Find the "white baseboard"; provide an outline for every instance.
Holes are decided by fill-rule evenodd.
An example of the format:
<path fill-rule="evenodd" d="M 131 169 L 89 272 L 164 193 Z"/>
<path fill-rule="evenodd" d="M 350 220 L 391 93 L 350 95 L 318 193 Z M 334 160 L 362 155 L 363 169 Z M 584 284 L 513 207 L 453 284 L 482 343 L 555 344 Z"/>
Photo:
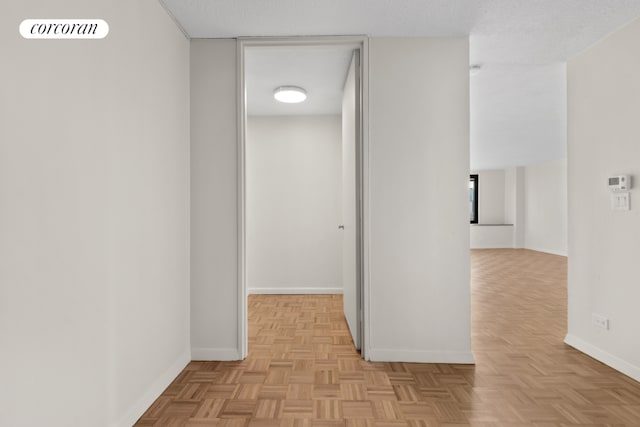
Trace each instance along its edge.
<path fill-rule="evenodd" d="M 571 334 L 567 334 L 565 338 L 564 342 L 574 348 L 603 363 L 635 380 L 640 382 L 640 367 L 634 365 L 625 361 Z"/>
<path fill-rule="evenodd" d="M 240 354 L 237 348 L 191 348 L 191 356 L 192 360 L 197 361 L 232 361 L 241 360 Z"/>
<path fill-rule="evenodd" d="M 549 249 L 533 247 L 527 247 L 529 246 L 525 247 L 524 248 L 524 249 L 551 254 L 554 255 L 562 256 L 567 257 L 567 252 L 565 251 L 561 251 Z"/>
<path fill-rule="evenodd" d="M 110 424 L 111 427 L 129 427 L 135 424 L 135 423 L 153 403 L 171 383 L 186 366 L 190 362 L 191 358 L 189 351 L 185 351 L 169 368 L 152 383 L 142 395 L 119 420 Z"/>
<path fill-rule="evenodd" d="M 427 351 L 405 350 L 379 349 L 370 349 L 368 355 L 371 361 L 388 362 L 432 363 L 465 364 L 475 364 L 475 360 L 471 351 L 467 352 L 449 351 Z"/>
<path fill-rule="evenodd" d="M 340 287 L 332 287 L 249 287 L 247 290 L 248 294 L 343 294 L 343 289 Z"/>

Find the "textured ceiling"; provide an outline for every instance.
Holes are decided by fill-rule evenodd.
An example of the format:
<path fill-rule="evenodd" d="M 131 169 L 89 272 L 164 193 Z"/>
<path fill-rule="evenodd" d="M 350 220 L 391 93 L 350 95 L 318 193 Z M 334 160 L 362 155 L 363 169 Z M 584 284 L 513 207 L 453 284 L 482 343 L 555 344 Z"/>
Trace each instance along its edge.
<path fill-rule="evenodd" d="M 471 167 L 475 169 L 498 168 L 535 163 L 564 157 L 566 152 L 566 85 L 564 67 L 566 60 L 622 26 L 640 16 L 640 0 L 313 0 L 163 0 L 168 9 L 192 38 L 217 38 L 247 36 L 345 35 L 354 34 L 374 36 L 470 36 L 470 62 L 483 64 L 482 72 L 471 78 Z"/>

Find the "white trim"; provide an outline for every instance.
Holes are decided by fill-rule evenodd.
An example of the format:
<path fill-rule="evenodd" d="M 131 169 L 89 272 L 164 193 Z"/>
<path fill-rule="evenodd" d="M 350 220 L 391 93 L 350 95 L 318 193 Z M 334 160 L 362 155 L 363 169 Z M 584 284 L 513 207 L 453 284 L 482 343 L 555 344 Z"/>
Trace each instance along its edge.
<path fill-rule="evenodd" d="M 248 295 L 255 294 L 343 294 L 343 289 L 340 287 L 293 287 L 282 286 L 278 287 L 256 287 L 248 288 L 247 291 Z"/>
<path fill-rule="evenodd" d="M 562 251 L 547 249 L 543 248 L 529 247 L 525 245 L 524 249 L 551 254 L 554 255 L 562 256 L 567 257 L 567 253 L 566 251 Z"/>
<path fill-rule="evenodd" d="M 370 275 L 369 269 L 370 239 L 369 156 L 369 46 L 367 36 L 313 36 L 309 37 L 250 37 L 238 39 L 237 52 L 238 83 L 237 88 L 238 135 L 237 168 L 238 245 L 238 350 L 242 359 L 246 358 L 248 341 L 247 316 L 246 252 L 245 171 L 245 135 L 246 117 L 244 48 L 250 47 L 299 46 L 313 47 L 336 46 L 350 46 L 361 51 L 362 108 L 361 115 L 362 137 L 362 151 L 361 155 L 362 169 L 362 237 L 362 277 L 361 292 L 364 329 L 361 340 L 361 355 L 365 360 L 369 360 L 370 322 L 370 289 L 369 285 Z"/>
<path fill-rule="evenodd" d="M 371 317 L 370 310 L 371 306 L 370 269 L 370 214 L 371 210 L 370 199 L 370 131 L 369 113 L 370 109 L 369 86 L 369 41 L 368 37 L 363 37 L 361 51 L 361 100 L 362 104 L 361 119 L 362 177 L 361 193 L 362 201 L 362 254 L 362 280 L 361 297 L 362 321 L 360 349 L 362 357 L 366 360 L 371 360 L 370 354 L 371 330 Z"/>
<path fill-rule="evenodd" d="M 371 200 L 369 186 L 371 179 L 370 172 L 369 111 L 369 41 L 368 37 L 362 37 L 360 51 L 360 95 L 362 104 L 360 114 L 361 138 L 361 177 L 362 181 L 360 190 L 362 199 L 361 238 L 362 276 L 361 293 L 360 297 L 362 314 L 360 334 L 360 353 L 364 360 L 372 360 L 369 355 L 371 338 L 371 312 L 370 262 L 370 250 L 371 222 L 370 218 L 371 208 Z"/>
<path fill-rule="evenodd" d="M 436 363 L 459 364 L 475 364 L 475 360 L 472 352 L 454 351 L 427 351 L 384 349 L 370 349 L 371 361 L 399 362 L 420 363 Z"/>
<path fill-rule="evenodd" d="M 237 338 L 239 358 L 241 361 L 248 355 L 247 291 L 246 276 L 246 212 L 245 207 L 246 203 L 245 168 L 245 151 L 246 143 L 245 139 L 246 117 L 245 105 L 246 105 L 244 52 L 245 42 L 238 40 L 236 53 L 237 67 L 237 109 L 239 117 L 237 121 L 237 221 L 237 231 L 238 235 L 237 250 L 238 263 L 237 267 L 238 283 L 238 338 Z"/>
<path fill-rule="evenodd" d="M 137 421 L 188 364 L 191 359 L 190 352 L 187 350 L 177 358 L 175 362 L 149 386 L 141 396 L 128 410 L 119 420 L 110 424 L 111 427 L 128 427 L 134 425 Z"/>
<path fill-rule="evenodd" d="M 636 366 L 605 351 L 571 334 L 567 334 L 564 341 L 568 345 L 618 371 L 628 376 L 637 381 L 640 381 L 640 367 Z"/>
<path fill-rule="evenodd" d="M 234 348 L 193 348 L 191 352 L 192 356 L 192 360 L 197 361 L 233 361 L 242 360 L 239 354 L 238 349 Z"/>

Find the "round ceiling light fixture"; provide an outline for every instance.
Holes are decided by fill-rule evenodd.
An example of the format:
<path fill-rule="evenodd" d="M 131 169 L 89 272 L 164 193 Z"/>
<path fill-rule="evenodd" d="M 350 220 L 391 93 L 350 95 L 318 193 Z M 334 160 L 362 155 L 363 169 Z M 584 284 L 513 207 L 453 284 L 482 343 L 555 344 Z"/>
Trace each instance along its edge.
<path fill-rule="evenodd" d="M 299 103 L 305 101 L 307 97 L 307 92 L 302 88 L 295 86 L 279 86 L 274 91 L 274 98 L 280 102 L 287 103 Z"/>

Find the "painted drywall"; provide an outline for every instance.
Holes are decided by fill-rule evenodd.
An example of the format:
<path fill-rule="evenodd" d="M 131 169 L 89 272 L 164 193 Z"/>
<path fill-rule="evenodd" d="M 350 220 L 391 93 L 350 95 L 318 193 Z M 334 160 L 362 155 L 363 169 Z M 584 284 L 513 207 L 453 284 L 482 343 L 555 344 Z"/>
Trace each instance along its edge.
<path fill-rule="evenodd" d="M 357 155 L 356 151 L 358 134 L 357 135 L 356 101 L 357 89 L 356 85 L 357 53 L 353 53 L 343 89 L 341 126 L 342 136 L 341 147 L 342 151 L 341 214 L 341 223 L 344 227 L 341 233 L 341 248 L 343 300 L 344 314 L 356 348 L 361 349 L 359 314 L 361 309 L 360 304 L 361 289 L 359 289 L 357 264 L 357 224 L 356 161 Z"/>
<path fill-rule="evenodd" d="M 513 246 L 513 227 L 509 226 L 494 226 L 486 227 L 485 224 L 497 225 L 508 224 L 505 220 L 505 170 L 472 170 L 470 173 L 478 175 L 478 213 L 479 225 L 474 224 L 470 225 L 470 246 L 473 249 L 492 248 L 509 248 Z"/>
<path fill-rule="evenodd" d="M 479 175 L 479 218 L 481 224 L 512 224 L 514 227 L 484 227 L 476 225 L 471 226 L 470 248 L 523 248 L 566 256 L 567 252 L 567 202 L 566 179 L 566 159 L 524 167 L 516 167 L 503 170 L 473 171 Z"/>
<path fill-rule="evenodd" d="M 477 249 L 502 248 L 513 248 L 513 237 L 514 229 L 513 225 L 484 225 L 472 224 L 470 227 L 470 249 Z"/>
<path fill-rule="evenodd" d="M 189 361 L 189 43 L 157 1 L 120 2 L 69 0 L 50 2 L 27 0 L 4 5 L 0 20 L 0 49 L 3 53 L 0 106 L 0 358 L 0 426 L 130 426 Z M 24 18 L 97 17 L 110 23 L 110 34 L 103 40 L 24 40 L 17 29 Z"/>
<path fill-rule="evenodd" d="M 238 338 L 238 285 L 237 156 L 237 130 L 236 119 L 237 89 L 236 40 L 191 40 L 191 171 L 191 334 L 192 358 L 198 360 L 235 360 L 240 357 Z"/>
<path fill-rule="evenodd" d="M 247 120 L 246 143 L 246 246 L 247 292 L 252 293 L 342 293 L 341 260 L 341 231 L 337 228 L 341 220 L 341 183 L 342 177 L 341 118 L 337 115 L 324 116 L 250 116 Z"/>
<path fill-rule="evenodd" d="M 472 170 L 471 174 L 478 174 L 478 217 L 480 225 L 474 224 L 470 225 L 470 246 L 472 249 L 495 248 L 509 248 L 513 247 L 513 227 L 503 225 L 506 224 L 513 224 L 506 221 L 505 217 L 507 200 L 506 195 L 506 170 Z M 489 224 L 498 226 L 483 226 Z"/>
<path fill-rule="evenodd" d="M 403 360 L 427 362 L 472 362 L 470 339 L 469 234 L 467 209 L 469 162 L 469 113 L 468 38 L 449 38 L 435 39 L 375 38 L 370 40 L 370 254 L 370 296 L 371 358 L 375 360 Z M 235 41 L 217 40 L 191 40 L 192 215 L 192 353 L 194 358 L 217 359 L 239 357 L 238 326 L 236 175 L 237 149 L 235 104 L 236 72 Z M 452 184 L 445 189 L 441 184 L 444 180 Z M 409 100 L 403 94 L 408 92 L 415 94 Z"/>
<path fill-rule="evenodd" d="M 565 342 L 640 381 L 640 348 L 638 338 L 640 287 L 638 283 L 637 259 L 640 252 L 640 192 L 637 185 L 640 180 L 640 128 L 638 118 L 640 107 L 640 81 L 637 77 L 637 71 L 640 67 L 640 19 L 627 26 L 568 61 L 568 222 L 569 226 L 568 309 L 568 333 Z M 635 188 L 631 190 L 631 211 L 613 211 L 610 207 L 610 195 L 607 185 L 607 177 L 613 174 L 633 174 Z M 610 322 L 610 330 L 601 329 L 592 323 L 592 312 L 608 317 Z"/>
<path fill-rule="evenodd" d="M 525 178 L 525 171 L 524 167 L 514 167 L 505 170 L 505 223 L 513 224 L 513 239 L 512 248 L 521 248 L 525 247 L 525 188 L 524 182 Z"/>
<path fill-rule="evenodd" d="M 524 236 L 525 248 L 533 250 L 566 256 L 567 252 L 567 187 L 566 160 L 562 159 L 538 165 L 532 165 L 524 168 Z"/>
<path fill-rule="evenodd" d="M 497 170 L 479 170 L 470 172 L 478 175 L 478 181 L 479 185 L 478 190 L 478 218 L 480 224 L 505 224 L 505 170 L 499 169 Z"/>
<path fill-rule="evenodd" d="M 370 354 L 373 360 L 398 360 L 424 362 L 473 362 L 470 345 L 470 298 L 468 189 L 469 167 L 469 46 L 467 38 L 371 38 L 370 43 L 370 280 L 371 320 Z"/>
<path fill-rule="evenodd" d="M 516 200 L 517 196 L 516 189 L 516 168 L 509 168 L 504 171 L 504 219 L 506 224 L 515 224 L 516 220 Z"/>

